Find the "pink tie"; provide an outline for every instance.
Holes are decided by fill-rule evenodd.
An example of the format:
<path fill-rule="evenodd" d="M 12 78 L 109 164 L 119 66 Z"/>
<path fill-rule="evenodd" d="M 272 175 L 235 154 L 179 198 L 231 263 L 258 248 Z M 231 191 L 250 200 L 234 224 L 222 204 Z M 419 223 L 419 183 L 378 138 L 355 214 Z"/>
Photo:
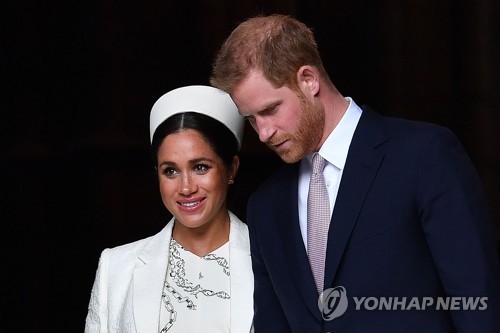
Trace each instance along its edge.
<path fill-rule="evenodd" d="M 325 262 L 328 231 L 330 220 L 329 198 L 323 174 L 323 170 L 327 162 L 318 153 L 314 153 L 312 160 L 312 174 L 310 180 L 308 197 L 307 202 L 307 249 L 311 268 L 319 295 L 323 292 Z"/>

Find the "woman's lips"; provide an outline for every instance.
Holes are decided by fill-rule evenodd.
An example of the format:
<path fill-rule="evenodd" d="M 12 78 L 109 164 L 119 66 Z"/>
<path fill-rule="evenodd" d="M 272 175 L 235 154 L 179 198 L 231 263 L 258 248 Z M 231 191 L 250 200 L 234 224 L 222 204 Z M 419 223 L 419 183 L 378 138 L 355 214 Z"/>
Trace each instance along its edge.
<path fill-rule="evenodd" d="M 196 198 L 198 199 L 181 200 L 177 201 L 178 207 L 179 205 L 180 210 L 188 212 L 192 212 L 196 211 L 202 207 L 204 203 L 206 198 Z"/>

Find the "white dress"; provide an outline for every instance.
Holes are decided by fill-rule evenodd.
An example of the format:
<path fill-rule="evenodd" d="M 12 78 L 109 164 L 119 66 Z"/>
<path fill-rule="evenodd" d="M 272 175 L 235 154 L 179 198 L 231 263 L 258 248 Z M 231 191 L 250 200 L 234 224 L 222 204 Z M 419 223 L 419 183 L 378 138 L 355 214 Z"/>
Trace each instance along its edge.
<path fill-rule="evenodd" d="M 230 332 L 230 286 L 229 255 L 229 242 L 207 255 L 200 257 L 185 249 L 172 238 L 169 247 L 169 263 L 162 293 L 159 332 L 164 333 L 193 332 Z"/>

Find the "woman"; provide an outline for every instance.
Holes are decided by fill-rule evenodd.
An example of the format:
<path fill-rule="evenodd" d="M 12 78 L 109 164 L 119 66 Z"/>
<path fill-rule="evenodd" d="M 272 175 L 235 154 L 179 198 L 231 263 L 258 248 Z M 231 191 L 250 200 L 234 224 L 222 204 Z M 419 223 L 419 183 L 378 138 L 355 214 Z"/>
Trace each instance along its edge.
<path fill-rule="evenodd" d="M 150 134 L 162 201 L 174 218 L 157 234 L 151 237 L 103 251 L 99 262 L 87 316 L 85 332 L 238 332 L 251 332 L 253 312 L 253 279 L 247 226 L 226 208 L 228 186 L 233 183 L 239 164 L 238 152 L 241 147 L 244 123 L 229 95 L 215 88 L 204 86 L 188 86 L 173 90 L 162 96 L 153 106 L 150 117 Z"/>

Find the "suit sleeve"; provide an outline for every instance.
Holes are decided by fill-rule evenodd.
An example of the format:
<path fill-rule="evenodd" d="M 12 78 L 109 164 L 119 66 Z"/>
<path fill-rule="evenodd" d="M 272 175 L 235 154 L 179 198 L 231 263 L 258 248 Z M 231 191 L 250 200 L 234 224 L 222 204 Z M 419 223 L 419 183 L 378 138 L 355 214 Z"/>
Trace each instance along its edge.
<path fill-rule="evenodd" d="M 478 175 L 459 141 L 450 130 L 437 129 L 424 144 L 419 162 L 418 195 L 417 199 L 421 221 L 434 261 L 447 296 L 452 297 L 470 297 L 477 300 L 482 297 L 487 303 L 487 308 L 480 310 L 455 310 L 451 312 L 457 332 L 500 332 L 499 261 L 486 201 Z"/>
<path fill-rule="evenodd" d="M 107 304 L 106 272 L 107 252 L 108 250 L 104 250 L 101 255 L 92 290 L 85 324 L 85 333 L 108 333 L 107 326 L 108 311 Z"/>
<path fill-rule="evenodd" d="M 253 324 L 255 333 L 287 333 L 291 331 L 280 303 L 275 291 L 259 246 L 259 238 L 256 225 L 261 221 L 255 221 L 254 212 L 257 206 L 252 198 L 249 201 L 247 212 L 247 222 L 249 230 L 252 264 L 252 268 L 254 273 L 254 315 Z"/>

